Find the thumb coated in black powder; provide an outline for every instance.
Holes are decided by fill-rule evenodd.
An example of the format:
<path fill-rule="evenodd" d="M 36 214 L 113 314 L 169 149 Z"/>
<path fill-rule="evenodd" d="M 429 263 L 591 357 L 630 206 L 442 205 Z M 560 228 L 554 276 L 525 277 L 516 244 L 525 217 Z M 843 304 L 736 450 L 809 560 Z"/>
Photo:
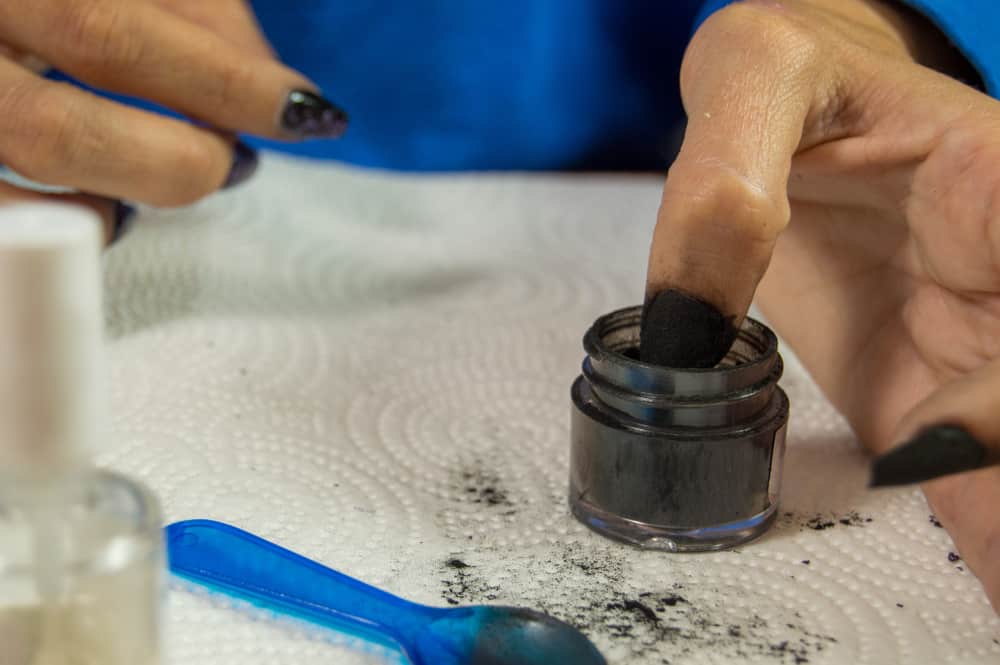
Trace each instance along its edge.
<path fill-rule="evenodd" d="M 734 317 L 726 317 L 714 306 L 696 297 L 674 289 L 665 289 L 647 300 L 642 313 L 639 356 L 643 362 L 674 368 L 707 368 L 715 366 L 725 357 L 735 340 L 737 331 L 734 325 Z"/>

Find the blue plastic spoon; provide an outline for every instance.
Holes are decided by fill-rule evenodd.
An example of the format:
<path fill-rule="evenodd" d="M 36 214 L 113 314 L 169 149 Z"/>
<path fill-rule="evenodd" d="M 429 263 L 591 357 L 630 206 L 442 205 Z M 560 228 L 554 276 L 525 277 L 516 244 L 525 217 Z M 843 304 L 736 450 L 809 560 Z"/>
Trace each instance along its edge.
<path fill-rule="evenodd" d="M 192 520 L 169 525 L 166 530 L 169 563 L 172 573 L 196 583 L 265 608 L 397 647 L 416 665 L 607 665 L 604 658 L 582 633 L 562 621 L 529 609 L 483 606 L 436 608 L 415 604 L 365 584 L 230 525 L 208 520 Z"/>

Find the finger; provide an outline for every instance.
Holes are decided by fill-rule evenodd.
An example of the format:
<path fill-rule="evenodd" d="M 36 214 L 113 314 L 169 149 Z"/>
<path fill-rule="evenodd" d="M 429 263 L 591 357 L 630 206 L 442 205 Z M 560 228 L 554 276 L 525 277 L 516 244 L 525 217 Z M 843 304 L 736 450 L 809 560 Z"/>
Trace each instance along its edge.
<path fill-rule="evenodd" d="M 993 465 L 982 469 L 936 479 L 924 484 L 924 489 L 937 517 L 953 536 L 960 552 L 972 570 L 976 572 L 996 607 L 1000 610 L 1000 519 L 991 507 L 1000 506 L 1000 466 Z M 941 425 L 960 430 L 987 450 L 985 459 L 1000 463 L 1000 358 L 970 373 L 957 378 L 928 397 L 911 410 L 901 421 L 896 434 L 896 441 L 911 441 Z M 923 457 L 932 456 L 929 460 L 916 459 L 917 466 L 937 461 L 944 471 L 955 456 L 954 447 L 964 445 L 962 436 L 939 439 L 939 444 L 923 450 Z"/>
<path fill-rule="evenodd" d="M 254 14 L 244 0 L 216 0 L 210 3 L 200 0 L 155 0 L 159 6 L 196 24 L 207 28 L 241 49 L 261 57 L 274 58 L 274 53 L 262 32 Z"/>
<path fill-rule="evenodd" d="M 280 139 L 291 139 L 312 136 L 339 136 L 347 126 L 345 113 L 314 93 L 314 86 L 301 75 L 272 59 L 250 54 L 207 29 L 192 23 L 153 4 L 102 0 L 7 0 L 0 4 L 0 38 L 15 46 L 36 52 L 50 63 L 99 88 L 149 99 L 216 127 Z"/>
<path fill-rule="evenodd" d="M 39 202 L 55 202 L 86 207 L 96 212 L 102 221 L 105 245 L 113 244 L 125 234 L 134 216 L 134 209 L 118 201 L 84 194 L 47 194 L 25 190 L 4 182 L 0 182 L 0 206 L 22 203 Z"/>
<path fill-rule="evenodd" d="M 255 157 L 244 149 L 235 151 L 229 140 L 210 131 L 102 99 L 69 85 L 46 81 L 9 62 L 0 60 L 0 89 L 5 91 L 0 103 L 0 162 L 27 178 L 44 184 L 63 186 L 112 198 L 132 200 L 159 206 L 186 205 L 249 173 L 246 161 Z"/>
<path fill-rule="evenodd" d="M 937 391 L 920 403 L 902 419 L 895 438 L 903 442 L 876 460 L 875 471 L 875 484 L 905 484 L 930 480 L 942 476 L 1000 463 L 1000 360 L 994 360 L 978 370 L 961 376 Z"/>
<path fill-rule="evenodd" d="M 777 237 L 789 220 L 787 185 L 792 157 L 799 148 L 826 139 L 837 131 L 827 119 L 835 118 L 836 78 L 807 27 L 767 4 L 739 3 L 714 14 L 701 28 L 687 50 L 681 73 L 681 89 L 688 120 L 683 146 L 667 177 L 650 253 L 646 292 L 648 319 L 702 321 L 712 317 L 692 318 L 690 305 L 685 311 L 659 311 L 657 294 L 676 291 L 696 297 L 733 328 L 746 313 L 756 287 L 767 266 Z M 670 356 L 657 361 L 663 364 L 682 364 L 705 339 L 704 328 L 674 326 L 669 332 L 674 345 L 656 344 Z M 713 364 L 729 349 L 727 344 L 704 356 L 704 365 Z M 676 309 L 676 298 L 667 299 L 669 309 Z"/>

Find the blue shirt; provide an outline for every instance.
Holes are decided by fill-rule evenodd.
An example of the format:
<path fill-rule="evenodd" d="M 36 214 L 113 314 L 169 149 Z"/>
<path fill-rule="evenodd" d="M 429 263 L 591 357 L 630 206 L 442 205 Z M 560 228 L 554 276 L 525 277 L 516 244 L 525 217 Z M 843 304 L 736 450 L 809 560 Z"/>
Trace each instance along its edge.
<path fill-rule="evenodd" d="M 522 169 L 664 169 L 676 152 L 684 125 L 678 90 L 678 72 L 684 48 L 698 21 L 733 0 L 357 0 L 253 0 L 263 29 L 284 61 L 307 75 L 351 115 L 351 127 L 343 140 L 284 144 L 261 141 L 255 143 L 303 155 L 402 170 Z M 976 67 L 992 95 L 1000 90 L 1000 0 L 905 0 L 935 22 Z"/>

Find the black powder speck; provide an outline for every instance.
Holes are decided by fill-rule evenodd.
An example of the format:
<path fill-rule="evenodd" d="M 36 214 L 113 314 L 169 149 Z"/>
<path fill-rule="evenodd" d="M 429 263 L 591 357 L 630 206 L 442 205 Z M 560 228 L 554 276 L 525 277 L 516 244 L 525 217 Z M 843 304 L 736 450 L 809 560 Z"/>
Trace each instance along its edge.
<path fill-rule="evenodd" d="M 469 564 L 466 563 L 460 559 L 456 558 L 452 558 L 445 562 L 445 565 L 450 568 L 458 569 L 462 569 L 469 568 Z"/>
<path fill-rule="evenodd" d="M 948 561 L 953 563 L 961 560 L 960 556 L 954 552 L 949 552 L 947 556 L 948 560 Z"/>
<path fill-rule="evenodd" d="M 806 526 L 811 529 L 818 531 L 825 530 L 835 526 L 835 522 L 817 516 L 807 521 Z"/>
<path fill-rule="evenodd" d="M 647 622 L 657 623 L 659 620 L 656 612 L 642 602 L 635 600 L 627 600 L 624 604 L 624 609 L 638 612 Z"/>
<path fill-rule="evenodd" d="M 832 528 L 838 525 L 853 527 L 860 527 L 872 522 L 874 520 L 869 516 L 864 516 L 855 511 L 852 511 L 840 516 L 830 516 L 818 514 L 803 519 L 799 526 L 802 528 L 808 528 L 817 531 L 821 531 Z"/>
<path fill-rule="evenodd" d="M 810 565 L 811 561 L 812 560 L 805 559 L 807 560 L 802 560 L 801 563 L 806 565 Z"/>
<path fill-rule="evenodd" d="M 902 608 L 905 606 L 901 603 L 898 603 L 897 601 L 896 605 L 898 608 Z"/>
<path fill-rule="evenodd" d="M 475 462 L 464 466 L 453 471 L 451 484 L 458 501 L 490 508 L 499 507 L 512 508 L 514 504 L 498 473 L 488 468 L 485 463 Z M 516 515 L 516 510 L 508 510 L 503 513 L 506 517 Z"/>

